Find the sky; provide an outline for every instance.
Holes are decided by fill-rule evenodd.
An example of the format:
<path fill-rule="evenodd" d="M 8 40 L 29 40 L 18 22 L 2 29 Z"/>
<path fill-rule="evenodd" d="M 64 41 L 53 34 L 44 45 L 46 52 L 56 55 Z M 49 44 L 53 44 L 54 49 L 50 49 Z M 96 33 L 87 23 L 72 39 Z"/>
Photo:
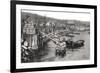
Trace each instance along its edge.
<path fill-rule="evenodd" d="M 68 11 L 64 12 L 55 11 L 57 12 L 51 11 L 46 11 L 42 10 L 44 11 L 31 10 L 22 10 L 22 12 L 26 12 L 36 14 L 43 16 L 54 18 L 58 19 L 71 20 L 75 20 L 86 21 L 90 21 L 90 17 L 91 19 L 90 14 L 90 13 L 76 12 L 72 12 Z"/>

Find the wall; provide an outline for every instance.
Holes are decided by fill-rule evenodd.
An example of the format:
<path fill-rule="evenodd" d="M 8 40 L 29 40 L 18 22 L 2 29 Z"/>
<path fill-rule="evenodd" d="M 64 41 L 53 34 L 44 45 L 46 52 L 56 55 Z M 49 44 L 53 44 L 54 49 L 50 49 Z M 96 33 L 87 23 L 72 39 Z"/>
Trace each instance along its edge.
<path fill-rule="evenodd" d="M 0 73 L 10 73 L 10 0 L 1 0 L 0 3 L 0 10 L 1 8 L 0 13 Z M 99 73 L 100 71 L 100 56 L 99 58 L 100 54 L 100 48 L 99 50 L 100 46 L 99 44 L 100 42 L 100 38 L 98 38 L 98 67 L 96 68 L 92 68 L 78 69 L 64 70 L 47 71 L 38 72 L 34 72 L 35 73 L 52 73 L 50 72 L 55 73 L 55 72 L 58 73 L 75 73 L 73 72 L 80 73 L 87 73 L 85 72 L 92 73 Z M 38 1 L 49 2 L 64 3 L 80 4 L 94 5 L 98 5 L 98 14 L 99 12 L 98 17 L 98 37 L 100 37 L 100 32 L 99 34 L 100 28 L 99 30 L 100 24 L 99 26 L 100 20 L 99 21 L 100 17 L 100 7 L 99 3 L 100 4 L 99 0 L 35 0 Z M 28 72 L 28 73 L 32 73 L 32 72 Z"/>

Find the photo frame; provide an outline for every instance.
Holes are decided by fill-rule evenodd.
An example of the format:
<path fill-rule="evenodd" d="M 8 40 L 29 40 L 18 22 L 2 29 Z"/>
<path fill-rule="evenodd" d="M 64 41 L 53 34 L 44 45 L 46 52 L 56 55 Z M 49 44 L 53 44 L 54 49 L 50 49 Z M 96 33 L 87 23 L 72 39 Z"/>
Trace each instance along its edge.
<path fill-rule="evenodd" d="M 10 47 L 11 45 L 11 72 L 21 72 L 38 71 L 53 70 L 70 69 L 89 68 L 93 67 L 97 67 L 97 6 L 93 5 L 87 5 L 71 4 L 53 3 L 43 2 L 23 1 L 11 1 L 11 36 L 10 38 L 11 42 Z"/>

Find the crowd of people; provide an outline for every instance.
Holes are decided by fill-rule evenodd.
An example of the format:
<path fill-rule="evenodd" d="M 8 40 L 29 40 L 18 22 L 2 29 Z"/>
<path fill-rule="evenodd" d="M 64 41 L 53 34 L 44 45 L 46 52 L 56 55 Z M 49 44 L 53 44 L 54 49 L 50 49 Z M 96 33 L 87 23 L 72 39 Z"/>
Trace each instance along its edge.
<path fill-rule="evenodd" d="M 28 42 L 26 40 L 22 40 L 21 45 L 21 61 L 24 62 L 33 62 L 37 59 L 35 57 L 36 55 L 36 50 L 34 49 L 31 48 L 33 47 L 30 47 Z"/>

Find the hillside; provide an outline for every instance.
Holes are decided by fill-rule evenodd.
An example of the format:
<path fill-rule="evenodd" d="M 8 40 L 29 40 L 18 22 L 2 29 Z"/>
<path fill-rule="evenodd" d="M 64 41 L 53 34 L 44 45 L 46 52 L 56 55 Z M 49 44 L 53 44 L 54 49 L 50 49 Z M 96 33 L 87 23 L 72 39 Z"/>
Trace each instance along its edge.
<path fill-rule="evenodd" d="M 66 24 L 76 24 L 81 25 L 90 26 L 90 22 L 85 21 L 73 20 L 66 20 L 68 19 L 65 20 L 57 19 L 44 16 L 43 16 L 36 14 L 28 13 L 22 12 L 21 14 L 22 24 L 24 19 L 25 20 L 26 19 L 28 20 L 26 21 L 31 21 L 31 20 L 36 23 L 38 22 L 39 23 L 46 23 L 50 21 L 51 22 L 53 22 L 57 24 L 58 27 L 60 24 L 68 25 Z M 27 19 L 27 18 L 28 18 L 28 19 Z"/>

